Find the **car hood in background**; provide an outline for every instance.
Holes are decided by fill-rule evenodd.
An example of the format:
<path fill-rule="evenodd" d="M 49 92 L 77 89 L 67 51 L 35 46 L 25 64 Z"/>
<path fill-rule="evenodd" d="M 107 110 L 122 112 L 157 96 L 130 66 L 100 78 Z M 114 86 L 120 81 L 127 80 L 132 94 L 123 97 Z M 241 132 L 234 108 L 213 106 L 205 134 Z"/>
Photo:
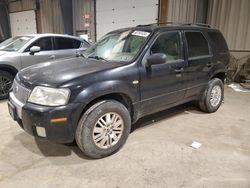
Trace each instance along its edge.
<path fill-rule="evenodd" d="M 20 71 L 16 79 L 20 79 L 22 83 L 30 88 L 39 85 L 57 87 L 75 79 L 92 73 L 108 69 L 115 67 L 121 66 L 121 63 L 115 63 L 92 59 L 74 57 L 74 58 L 61 59 L 56 61 L 49 62 L 43 63 L 33 66 L 26 68 Z"/>
<path fill-rule="evenodd" d="M 0 56 L 5 56 L 12 55 L 17 53 L 19 52 L 13 51 L 1 51 L 0 49 Z"/>
<path fill-rule="evenodd" d="M 6 51 L 0 51 L 0 56 L 1 56 L 7 53 Z"/>

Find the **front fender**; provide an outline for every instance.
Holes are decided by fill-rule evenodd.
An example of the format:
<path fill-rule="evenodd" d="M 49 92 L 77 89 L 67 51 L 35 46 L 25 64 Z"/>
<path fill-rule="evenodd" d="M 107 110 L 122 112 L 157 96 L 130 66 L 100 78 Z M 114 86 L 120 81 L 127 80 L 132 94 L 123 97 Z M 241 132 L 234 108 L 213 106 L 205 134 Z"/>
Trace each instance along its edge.
<path fill-rule="evenodd" d="M 11 74 L 15 75 L 18 71 L 19 70 L 18 67 L 17 67 L 4 63 L 1 62 L 0 65 L 0 70 L 2 70 L 10 72 Z"/>
<path fill-rule="evenodd" d="M 6 68 L 12 67 L 19 71 L 20 69 L 21 71 L 21 65 L 20 56 L 13 53 L 14 54 L 7 54 L 9 55 L 4 54 L 3 56 L 0 56 L 0 66 L 3 67 L 8 67 Z"/>
<path fill-rule="evenodd" d="M 134 85 L 133 83 L 129 81 L 114 80 L 110 80 L 108 81 L 104 81 L 92 84 L 82 90 L 75 98 L 73 102 L 83 103 L 87 104 L 93 100 L 108 94 L 123 94 L 127 96 L 131 99 L 132 103 L 137 102 L 139 99 L 139 86 L 138 84 Z"/>

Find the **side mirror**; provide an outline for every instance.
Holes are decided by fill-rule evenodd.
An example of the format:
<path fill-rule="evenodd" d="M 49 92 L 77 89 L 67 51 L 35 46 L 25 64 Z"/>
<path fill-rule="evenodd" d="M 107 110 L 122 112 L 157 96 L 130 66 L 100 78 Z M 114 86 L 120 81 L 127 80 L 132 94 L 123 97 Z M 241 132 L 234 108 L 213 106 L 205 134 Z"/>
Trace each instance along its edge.
<path fill-rule="evenodd" d="M 86 49 L 87 48 L 79 48 L 81 49 L 77 49 L 76 52 L 76 57 L 84 57 L 84 55 L 83 54 Z"/>
<path fill-rule="evenodd" d="M 166 62 L 167 58 L 166 54 L 162 53 L 156 53 L 154 54 L 153 54 L 147 58 L 146 65 L 146 67 L 151 67 L 149 66 L 160 64 L 164 64 Z"/>
<path fill-rule="evenodd" d="M 30 49 L 30 53 L 33 54 L 39 52 L 40 52 L 41 48 L 38 46 L 32 46 Z"/>
<path fill-rule="evenodd" d="M 86 51 L 88 47 L 83 47 L 81 48 L 82 52 Z"/>

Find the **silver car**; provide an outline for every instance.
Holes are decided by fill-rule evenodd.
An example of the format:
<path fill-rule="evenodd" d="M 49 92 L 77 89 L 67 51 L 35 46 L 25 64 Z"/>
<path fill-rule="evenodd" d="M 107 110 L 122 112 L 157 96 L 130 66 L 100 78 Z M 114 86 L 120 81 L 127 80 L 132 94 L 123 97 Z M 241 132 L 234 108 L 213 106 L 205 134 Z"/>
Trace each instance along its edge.
<path fill-rule="evenodd" d="M 18 36 L 8 39 L 0 44 L 0 99 L 3 99 L 7 97 L 9 89 L 11 88 L 13 80 L 17 72 L 22 69 L 29 66 L 39 63 L 52 60 L 73 56 L 84 51 L 88 46 L 89 48 L 89 43 L 76 37 L 71 36 L 67 35 L 51 34 L 33 34 L 29 35 Z"/>

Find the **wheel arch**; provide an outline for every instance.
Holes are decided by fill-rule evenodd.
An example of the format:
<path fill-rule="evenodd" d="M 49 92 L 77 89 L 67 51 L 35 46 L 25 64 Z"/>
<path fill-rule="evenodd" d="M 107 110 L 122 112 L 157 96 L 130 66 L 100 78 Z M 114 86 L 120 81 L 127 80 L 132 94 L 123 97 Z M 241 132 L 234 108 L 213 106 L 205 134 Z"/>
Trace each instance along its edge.
<path fill-rule="evenodd" d="M 97 97 L 88 102 L 86 106 L 84 108 L 82 113 L 86 112 L 86 110 L 90 108 L 93 105 L 101 101 L 106 100 L 114 100 L 119 102 L 123 104 L 128 110 L 131 116 L 132 119 L 133 115 L 133 112 L 134 114 L 132 102 L 131 98 L 127 95 L 123 93 L 108 93 L 110 94 L 105 94 Z"/>
<path fill-rule="evenodd" d="M 217 78 L 221 79 L 223 83 L 225 82 L 226 74 L 225 72 L 218 72 L 214 74 L 210 79 L 211 80 L 215 78 Z"/>
<path fill-rule="evenodd" d="M 18 70 L 14 67 L 10 65 L 0 65 L 0 70 L 5 71 L 13 75 L 14 77 L 18 72 Z"/>

